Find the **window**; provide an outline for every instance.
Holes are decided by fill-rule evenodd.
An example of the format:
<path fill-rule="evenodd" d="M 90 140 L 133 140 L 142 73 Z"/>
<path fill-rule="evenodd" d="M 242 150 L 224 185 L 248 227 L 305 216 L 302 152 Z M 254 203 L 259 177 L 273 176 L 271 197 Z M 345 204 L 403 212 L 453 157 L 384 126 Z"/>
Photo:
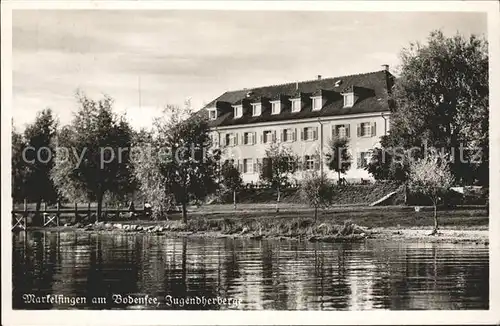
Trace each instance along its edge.
<path fill-rule="evenodd" d="M 346 93 L 348 94 L 343 94 L 344 98 L 344 107 L 352 107 L 354 103 L 354 94 L 352 93 Z"/>
<path fill-rule="evenodd" d="M 213 146 L 217 146 L 218 144 L 218 136 L 215 132 L 214 134 L 212 134 L 210 138 L 211 138 L 212 147 Z"/>
<path fill-rule="evenodd" d="M 252 132 L 245 132 L 244 135 L 244 140 L 243 140 L 245 145 L 251 145 L 255 144 L 255 134 Z"/>
<path fill-rule="evenodd" d="M 340 125 L 334 125 L 333 128 L 333 136 L 340 138 L 348 138 L 350 137 L 349 126 L 348 124 L 342 124 Z"/>
<path fill-rule="evenodd" d="M 208 110 L 209 116 L 209 120 L 213 120 L 217 119 L 217 113 L 216 109 L 210 109 Z"/>
<path fill-rule="evenodd" d="M 317 128 L 315 127 L 305 127 L 303 130 L 303 132 L 302 139 L 307 141 L 308 140 L 316 140 L 317 138 Z"/>
<path fill-rule="evenodd" d="M 312 109 L 313 111 L 317 111 L 321 110 L 322 106 L 322 98 L 320 97 L 313 97 L 312 100 Z"/>
<path fill-rule="evenodd" d="M 290 142 L 294 141 L 294 133 L 293 129 L 289 128 L 288 129 L 284 129 L 282 135 L 282 141 L 285 142 Z"/>
<path fill-rule="evenodd" d="M 291 100 L 292 106 L 291 111 L 294 112 L 300 112 L 301 108 L 301 99 L 299 98 L 297 99 L 293 99 Z"/>
<path fill-rule="evenodd" d="M 263 142 L 266 143 L 271 143 L 273 139 L 273 132 L 271 130 L 267 130 L 263 132 Z"/>
<path fill-rule="evenodd" d="M 236 139 L 236 135 L 232 133 L 227 133 L 225 136 L 225 144 L 228 146 L 235 146 L 237 141 Z"/>
<path fill-rule="evenodd" d="M 371 122 L 366 122 L 358 124 L 358 136 L 361 137 L 371 137 L 376 135 L 376 124 L 375 122 L 369 123 Z"/>
<path fill-rule="evenodd" d="M 362 136 L 367 136 L 371 135 L 371 125 L 368 123 L 364 123 L 362 126 Z"/>
<path fill-rule="evenodd" d="M 361 152 L 358 154 L 357 163 L 357 168 L 359 169 L 367 167 L 369 162 L 370 156 L 370 152 Z"/>
<path fill-rule="evenodd" d="M 243 115 L 243 110 L 242 105 L 236 105 L 238 106 L 233 106 L 234 110 L 234 118 L 241 118 Z"/>
<path fill-rule="evenodd" d="M 271 114 L 275 115 L 276 114 L 280 114 L 281 108 L 281 102 L 277 101 L 278 102 L 271 102 Z"/>
<path fill-rule="evenodd" d="M 252 115 L 255 116 L 260 116 L 261 114 L 261 110 L 262 106 L 261 103 L 254 103 L 256 104 L 252 104 L 252 113 L 253 111 Z"/>
<path fill-rule="evenodd" d="M 253 173 L 253 160 L 251 159 L 244 159 L 243 162 L 243 173 Z"/>
<path fill-rule="evenodd" d="M 343 126 L 339 126 L 338 131 L 338 137 L 343 138 L 347 137 L 346 136 L 346 130 L 345 126 L 341 125 Z"/>
<path fill-rule="evenodd" d="M 304 169 L 307 170 L 313 170 L 314 168 L 315 163 L 314 156 L 310 155 L 306 155 L 304 158 Z"/>

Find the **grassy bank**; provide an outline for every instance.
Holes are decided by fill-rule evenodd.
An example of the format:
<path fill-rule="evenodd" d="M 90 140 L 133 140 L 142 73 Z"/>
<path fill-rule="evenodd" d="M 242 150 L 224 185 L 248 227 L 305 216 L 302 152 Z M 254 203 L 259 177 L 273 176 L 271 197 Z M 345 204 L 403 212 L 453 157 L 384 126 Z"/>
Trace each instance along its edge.
<path fill-rule="evenodd" d="M 231 210 L 230 205 L 217 205 L 210 208 L 193 208 L 190 213 L 188 223 L 182 224 L 180 214 L 169 215 L 167 220 L 152 221 L 146 220 L 125 220 L 101 222 L 97 224 L 88 222 L 75 225 L 70 222 L 66 227 L 53 230 L 79 229 L 87 231 L 135 232 L 181 236 L 238 237 L 255 239 L 276 238 L 331 242 L 344 241 L 356 241 L 368 238 L 411 238 L 426 241 L 487 241 L 488 218 L 485 209 L 471 208 L 439 210 L 440 221 L 443 237 L 426 237 L 433 227 L 432 209 L 415 212 L 412 208 L 395 206 L 387 207 L 338 207 L 322 211 L 317 221 L 312 218 L 313 214 L 312 210 L 299 205 L 295 206 L 286 205 L 278 215 L 271 205 L 249 205 L 248 210 L 243 207 L 236 211 Z"/>

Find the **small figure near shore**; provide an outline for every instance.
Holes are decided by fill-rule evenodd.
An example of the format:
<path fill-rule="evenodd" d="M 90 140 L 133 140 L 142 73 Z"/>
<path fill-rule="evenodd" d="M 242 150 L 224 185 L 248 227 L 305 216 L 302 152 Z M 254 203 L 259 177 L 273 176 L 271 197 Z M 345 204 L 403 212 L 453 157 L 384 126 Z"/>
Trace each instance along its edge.
<path fill-rule="evenodd" d="M 147 202 L 145 202 L 144 207 L 144 213 L 145 217 L 151 218 L 150 217 L 152 216 L 151 212 L 152 214 L 152 208 L 151 204 L 150 204 Z"/>

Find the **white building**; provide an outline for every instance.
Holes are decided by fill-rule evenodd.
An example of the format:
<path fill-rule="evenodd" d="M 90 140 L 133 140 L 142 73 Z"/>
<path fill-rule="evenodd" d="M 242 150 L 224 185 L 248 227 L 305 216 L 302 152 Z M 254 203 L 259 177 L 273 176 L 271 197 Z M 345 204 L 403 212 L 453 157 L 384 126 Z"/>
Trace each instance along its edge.
<path fill-rule="evenodd" d="M 257 183 L 259 179 L 259 169 L 270 143 L 275 142 L 283 146 L 289 146 L 300 158 L 299 170 L 295 177 L 299 179 L 302 171 L 312 169 L 324 170 L 333 180 L 338 177 L 336 173 L 328 170 L 325 161 L 325 155 L 329 141 L 335 135 L 349 138 L 349 150 L 353 159 L 351 168 L 344 176 L 348 181 L 372 178 L 364 168 L 369 158 L 369 151 L 379 143 L 381 136 L 387 133 L 389 126 L 390 107 L 389 94 L 395 78 L 388 70 L 388 66 L 384 65 L 381 71 L 323 79 L 319 76 L 314 80 L 226 92 L 214 100 L 205 107 L 211 124 L 213 143 L 223 149 L 223 157 L 234 161 L 242 173 L 244 183 Z"/>

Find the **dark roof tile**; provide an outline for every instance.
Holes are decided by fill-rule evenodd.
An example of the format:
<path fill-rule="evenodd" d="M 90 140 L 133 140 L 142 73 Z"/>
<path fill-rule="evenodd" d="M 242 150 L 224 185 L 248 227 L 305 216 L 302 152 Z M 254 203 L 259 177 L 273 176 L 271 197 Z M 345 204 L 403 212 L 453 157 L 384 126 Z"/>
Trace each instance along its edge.
<path fill-rule="evenodd" d="M 293 120 L 307 118 L 332 116 L 389 111 L 388 94 L 394 82 L 394 76 L 385 70 L 368 73 L 315 80 L 253 88 L 226 92 L 205 106 L 202 111 L 215 106 L 216 101 L 222 101 L 234 104 L 239 103 L 246 99 L 249 93 L 251 94 L 250 102 L 264 98 L 275 100 L 297 97 L 299 93 L 308 97 L 314 95 L 324 94 L 326 102 L 321 111 L 311 111 L 311 104 L 307 100 L 307 105 L 298 113 L 290 113 L 290 108 L 285 105 L 280 114 L 271 115 L 269 110 L 263 110 L 262 115 L 254 117 L 249 113 L 240 118 L 234 119 L 232 110 L 221 112 L 216 120 L 210 121 L 210 126 L 226 126 L 248 124 L 263 122 Z M 353 89 L 359 97 L 356 102 L 351 108 L 344 108 L 341 93 Z M 335 86 L 338 80 L 342 80 L 339 86 Z"/>

